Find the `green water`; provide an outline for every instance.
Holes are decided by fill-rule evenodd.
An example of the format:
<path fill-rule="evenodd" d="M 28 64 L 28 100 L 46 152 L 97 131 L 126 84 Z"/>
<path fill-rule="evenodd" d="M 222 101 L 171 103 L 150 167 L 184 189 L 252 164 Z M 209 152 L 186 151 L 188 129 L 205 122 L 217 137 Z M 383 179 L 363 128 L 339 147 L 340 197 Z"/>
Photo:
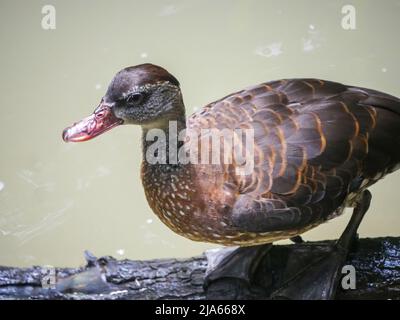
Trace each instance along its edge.
<path fill-rule="evenodd" d="M 87 248 L 97 255 L 111 254 L 119 258 L 145 259 L 160 257 L 181 257 L 195 255 L 214 245 L 192 242 L 176 235 L 160 222 L 147 205 L 139 178 L 140 154 L 140 128 L 131 126 L 120 127 L 90 142 L 79 144 L 65 144 L 61 138 L 62 129 L 91 112 L 97 105 L 114 73 L 125 66 L 151 62 L 165 67 L 180 80 L 189 114 L 206 103 L 249 85 L 275 79 L 291 77 L 318 77 L 376 89 L 400 96 L 400 44 L 398 37 L 400 26 L 400 1 L 203 1 L 88 1 L 30 1 L 0 0 L 0 147 L 0 265 L 25 266 L 35 264 L 66 265 L 73 266 L 83 263 L 82 252 Z M 400 173 L 395 173 L 373 187 L 373 204 L 360 229 L 361 237 L 400 235 L 400 218 L 397 199 L 399 195 Z M 307 240 L 337 238 L 349 218 L 347 214 L 305 234 Z M 56 8 L 56 30 L 44 30 L 41 25 L 42 6 L 50 3 Z M 341 7 L 351 2 L 356 10 L 356 30 L 343 30 Z"/>

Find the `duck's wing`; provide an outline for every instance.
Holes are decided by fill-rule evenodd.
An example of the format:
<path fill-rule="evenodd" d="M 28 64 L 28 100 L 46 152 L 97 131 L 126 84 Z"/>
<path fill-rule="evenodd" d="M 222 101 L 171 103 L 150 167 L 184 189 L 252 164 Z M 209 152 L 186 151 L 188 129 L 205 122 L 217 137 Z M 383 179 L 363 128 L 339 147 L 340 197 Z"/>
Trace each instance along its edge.
<path fill-rule="evenodd" d="M 325 219 L 342 204 L 349 193 L 375 181 L 383 175 L 396 169 L 400 161 L 400 99 L 374 90 L 346 86 L 338 83 L 313 79 L 290 79 L 261 84 L 233 94 L 209 105 L 188 119 L 189 126 L 201 128 L 236 129 L 251 129 L 254 133 L 254 170 L 248 175 L 236 176 L 239 196 L 233 209 L 234 219 L 239 226 L 247 230 L 254 228 L 265 231 L 287 229 L 311 224 Z M 234 169 L 235 165 L 230 165 L 230 170 Z"/>

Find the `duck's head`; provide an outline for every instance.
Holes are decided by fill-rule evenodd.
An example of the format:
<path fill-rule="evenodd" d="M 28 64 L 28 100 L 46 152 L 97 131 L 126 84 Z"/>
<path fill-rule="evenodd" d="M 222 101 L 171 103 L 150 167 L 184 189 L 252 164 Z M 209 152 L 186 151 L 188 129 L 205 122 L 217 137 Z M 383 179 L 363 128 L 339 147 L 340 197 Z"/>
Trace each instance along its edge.
<path fill-rule="evenodd" d="M 184 113 L 184 109 L 178 80 L 166 70 L 158 66 L 150 64 L 143 64 L 137 66 L 125 68 L 117 73 L 111 82 L 104 97 L 101 100 L 100 104 L 90 116 L 82 120 L 67 128 L 63 132 L 63 139 L 67 142 L 76 142 L 89 140 L 121 124 L 137 124 L 143 127 L 161 127 L 170 120 L 175 120 Z"/>

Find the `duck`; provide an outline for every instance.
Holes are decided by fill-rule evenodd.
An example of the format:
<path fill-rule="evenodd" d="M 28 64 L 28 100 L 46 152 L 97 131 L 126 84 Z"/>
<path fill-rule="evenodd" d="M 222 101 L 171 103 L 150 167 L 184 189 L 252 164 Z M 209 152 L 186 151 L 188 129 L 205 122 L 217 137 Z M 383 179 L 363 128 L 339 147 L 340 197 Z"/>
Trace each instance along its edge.
<path fill-rule="evenodd" d="M 89 140 L 119 125 L 132 124 L 142 127 L 142 153 L 141 178 L 148 204 L 161 221 L 174 232 L 192 240 L 242 248 L 269 244 L 284 239 L 294 238 L 342 214 L 346 207 L 351 207 L 362 211 L 362 217 L 368 208 L 371 195 L 368 188 L 400 167 L 400 99 L 380 91 L 313 78 L 299 78 L 276 80 L 250 86 L 210 103 L 191 115 L 187 116 L 180 84 L 176 77 L 160 66 L 148 63 L 125 68 L 115 75 L 94 113 L 64 130 L 62 135 L 64 142 L 80 142 Z M 212 137 L 222 132 L 232 135 L 228 140 L 217 138 L 212 144 Z M 213 158 L 216 144 L 219 154 Z M 244 158 L 243 153 L 251 155 Z"/>

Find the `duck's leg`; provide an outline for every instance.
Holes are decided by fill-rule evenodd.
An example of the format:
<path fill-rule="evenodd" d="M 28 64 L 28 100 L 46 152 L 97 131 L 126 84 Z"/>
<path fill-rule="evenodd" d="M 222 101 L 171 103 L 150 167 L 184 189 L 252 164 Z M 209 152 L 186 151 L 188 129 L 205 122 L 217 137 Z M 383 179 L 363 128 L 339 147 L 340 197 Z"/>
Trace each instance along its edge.
<path fill-rule="evenodd" d="M 334 299 L 339 282 L 342 276 L 341 271 L 354 240 L 357 239 L 357 230 L 363 218 L 369 207 L 371 199 L 371 193 L 367 190 L 365 190 L 353 211 L 352 216 L 346 228 L 339 239 L 333 247 L 332 250 L 320 258 L 309 264 L 272 294 L 272 298 L 301 299 L 307 299 L 311 300 L 316 299 Z"/>

